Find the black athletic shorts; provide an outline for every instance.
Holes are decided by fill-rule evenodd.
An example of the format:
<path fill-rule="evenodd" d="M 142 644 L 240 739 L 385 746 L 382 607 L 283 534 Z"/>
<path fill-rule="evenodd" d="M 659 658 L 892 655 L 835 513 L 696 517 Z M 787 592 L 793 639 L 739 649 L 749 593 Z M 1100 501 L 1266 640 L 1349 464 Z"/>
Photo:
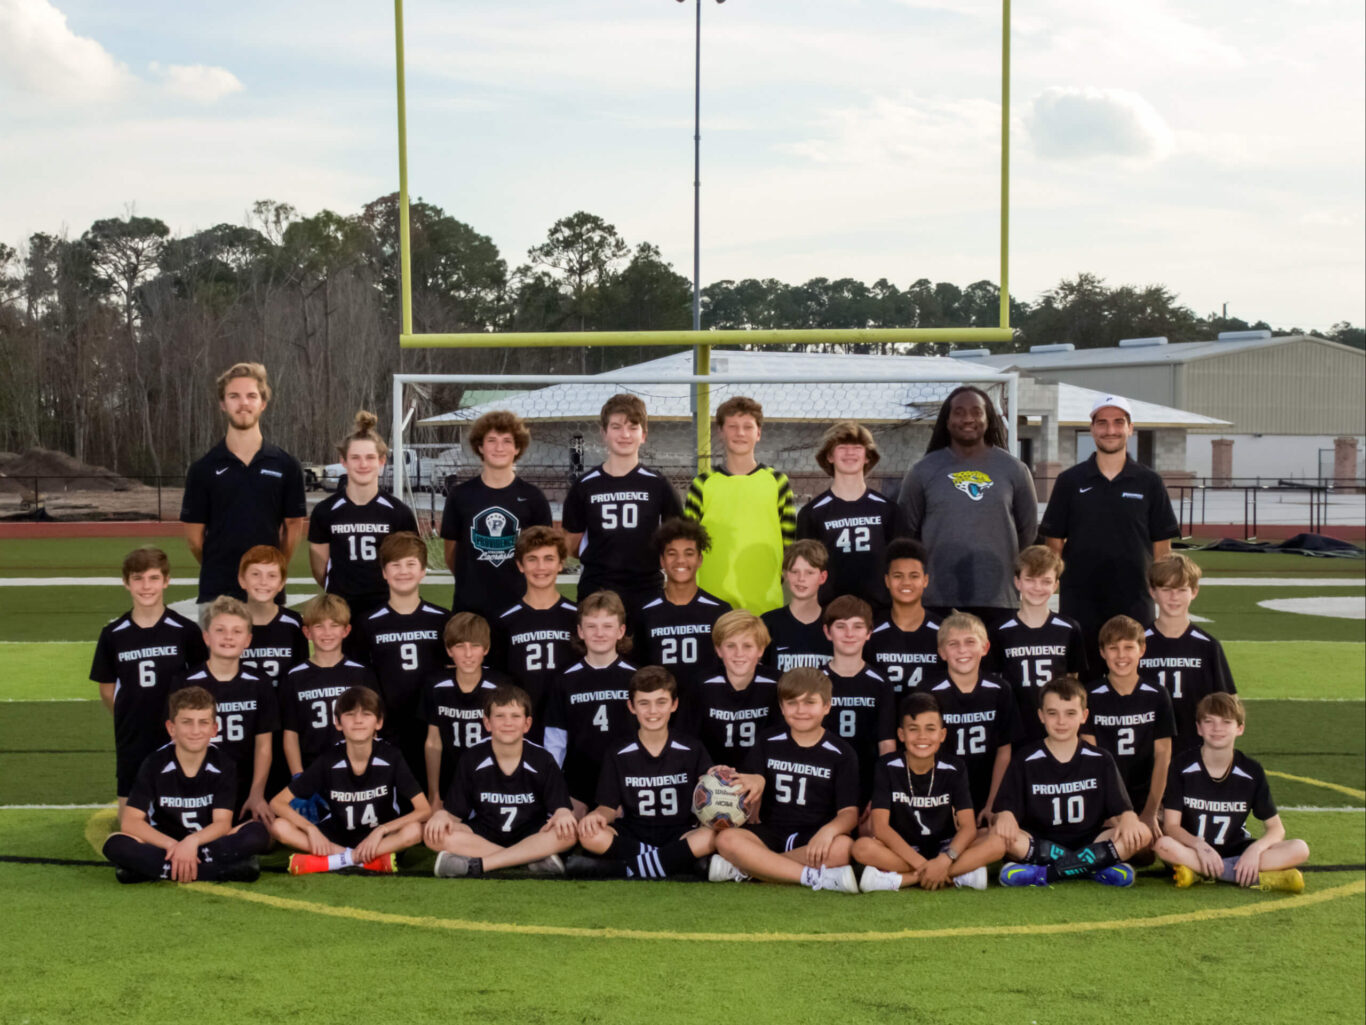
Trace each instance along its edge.
<path fill-rule="evenodd" d="M 317 827 L 330 842 L 346 848 L 355 848 L 371 834 L 373 828 L 361 828 L 347 831 L 339 817 L 330 815 L 317 823 Z"/>
<path fill-rule="evenodd" d="M 475 834 L 492 843 L 504 848 L 510 847 L 539 832 L 545 823 L 532 821 L 514 830 L 505 832 L 500 827 L 499 823 L 493 818 L 482 820 L 477 818 L 468 823 Z"/>
<path fill-rule="evenodd" d="M 794 830 L 787 826 L 777 826 L 761 822 L 742 827 L 758 836 L 771 851 L 785 853 L 806 846 L 820 827 L 807 828 Z"/>

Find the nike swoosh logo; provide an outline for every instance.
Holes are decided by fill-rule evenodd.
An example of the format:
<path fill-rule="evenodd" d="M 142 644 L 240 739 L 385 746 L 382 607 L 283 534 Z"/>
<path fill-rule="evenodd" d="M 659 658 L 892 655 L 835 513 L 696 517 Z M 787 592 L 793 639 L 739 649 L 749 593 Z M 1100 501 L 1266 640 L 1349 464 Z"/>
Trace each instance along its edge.
<path fill-rule="evenodd" d="M 1092 487 L 1088 487 L 1086 488 L 1080 488 L 1079 493 L 1083 494 L 1088 492 L 1094 488 Z"/>
<path fill-rule="evenodd" d="M 216 475 L 221 475 L 231 468 L 226 466 L 216 470 Z"/>

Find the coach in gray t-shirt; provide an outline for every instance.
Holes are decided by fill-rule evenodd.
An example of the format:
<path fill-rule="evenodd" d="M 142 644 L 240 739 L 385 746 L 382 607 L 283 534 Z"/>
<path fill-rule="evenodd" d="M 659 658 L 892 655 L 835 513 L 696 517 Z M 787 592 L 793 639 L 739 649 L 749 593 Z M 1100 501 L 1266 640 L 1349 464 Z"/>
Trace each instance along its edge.
<path fill-rule="evenodd" d="M 1008 452 L 1004 424 L 987 395 L 978 388 L 966 386 L 955 389 L 942 406 L 925 455 L 903 478 L 898 498 L 910 535 L 922 541 L 929 553 L 929 581 L 923 600 L 926 606 L 939 609 L 955 608 L 982 616 L 990 626 L 1019 605 L 1013 585 L 1014 561 L 1020 549 L 1035 542 L 1039 507 L 1029 468 Z"/>

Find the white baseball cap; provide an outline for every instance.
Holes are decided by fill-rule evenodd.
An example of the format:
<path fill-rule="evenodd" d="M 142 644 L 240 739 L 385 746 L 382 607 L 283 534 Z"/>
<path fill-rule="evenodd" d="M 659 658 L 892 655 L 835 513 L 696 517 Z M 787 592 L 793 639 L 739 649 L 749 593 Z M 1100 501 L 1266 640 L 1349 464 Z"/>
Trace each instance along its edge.
<path fill-rule="evenodd" d="M 1131 406 L 1124 396 L 1109 394 L 1102 396 L 1095 401 L 1090 412 L 1090 416 L 1093 421 L 1095 414 L 1102 409 L 1108 407 L 1116 408 L 1124 412 L 1127 418 L 1132 422 L 1133 416 Z"/>

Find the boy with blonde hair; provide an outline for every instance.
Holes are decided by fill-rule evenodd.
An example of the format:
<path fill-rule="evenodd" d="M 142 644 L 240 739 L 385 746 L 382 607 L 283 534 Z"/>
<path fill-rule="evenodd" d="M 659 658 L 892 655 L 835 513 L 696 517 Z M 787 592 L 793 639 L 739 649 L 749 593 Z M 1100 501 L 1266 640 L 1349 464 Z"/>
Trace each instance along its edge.
<path fill-rule="evenodd" d="M 696 725 L 690 730 L 698 735 L 708 751 L 725 764 L 734 765 L 741 763 L 761 732 L 770 724 L 777 712 L 777 680 L 759 667 L 759 658 L 770 638 L 764 622 L 743 608 L 724 613 L 716 622 L 712 631 L 712 641 L 723 670 L 702 682 L 697 691 L 694 711 L 689 714 Z"/>

